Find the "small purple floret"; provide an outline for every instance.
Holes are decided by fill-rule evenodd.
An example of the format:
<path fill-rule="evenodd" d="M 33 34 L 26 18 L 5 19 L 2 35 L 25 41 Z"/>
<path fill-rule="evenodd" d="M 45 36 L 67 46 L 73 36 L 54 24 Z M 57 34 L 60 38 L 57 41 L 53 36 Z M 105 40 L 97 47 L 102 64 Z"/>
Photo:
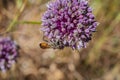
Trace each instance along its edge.
<path fill-rule="evenodd" d="M 78 49 L 85 48 L 87 43 L 91 40 L 92 33 L 96 31 L 96 28 L 98 24 L 98 22 L 96 22 L 95 17 L 92 12 L 92 8 L 88 5 L 88 1 L 86 0 L 56 0 L 55 2 L 51 2 L 47 5 L 48 9 L 44 14 L 42 18 L 42 25 L 43 27 L 41 28 L 44 33 L 44 37 L 46 37 L 48 38 L 48 42 L 52 44 L 53 43 L 57 42 L 58 43 L 62 43 L 60 44 L 61 45 L 57 44 L 58 48 L 63 47 L 61 48 L 67 47 L 71 47 L 73 49 Z"/>
<path fill-rule="evenodd" d="M 16 59 L 18 55 L 18 48 L 14 41 L 12 41 L 9 37 L 5 38 L 6 37 L 0 37 L 0 70 L 4 72 L 5 71 L 11 67 L 14 62 L 15 64 Z"/>

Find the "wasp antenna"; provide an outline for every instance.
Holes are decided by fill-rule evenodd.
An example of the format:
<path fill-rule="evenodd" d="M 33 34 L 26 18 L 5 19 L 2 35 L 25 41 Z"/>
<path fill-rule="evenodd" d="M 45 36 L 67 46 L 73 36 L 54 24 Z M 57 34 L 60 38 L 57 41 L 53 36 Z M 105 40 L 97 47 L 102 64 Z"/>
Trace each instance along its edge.
<path fill-rule="evenodd" d="M 48 42 L 48 39 L 44 36 L 43 35 L 43 40 L 47 42 Z"/>

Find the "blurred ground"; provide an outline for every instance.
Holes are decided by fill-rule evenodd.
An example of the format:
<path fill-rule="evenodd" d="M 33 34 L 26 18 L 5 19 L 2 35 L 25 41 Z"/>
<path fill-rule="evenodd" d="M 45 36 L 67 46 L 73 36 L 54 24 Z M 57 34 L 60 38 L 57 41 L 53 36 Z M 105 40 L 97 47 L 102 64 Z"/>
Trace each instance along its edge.
<path fill-rule="evenodd" d="M 6 73 L 0 73 L 0 80 L 120 80 L 120 27 L 120 1 L 116 0 L 91 0 L 90 3 L 92 6 L 94 10 L 94 14 L 96 15 L 96 20 L 101 23 L 97 29 L 97 31 L 94 35 L 92 40 L 86 49 L 82 49 L 79 53 L 68 48 L 66 48 L 63 50 L 57 50 L 49 49 L 45 50 L 39 48 L 39 42 L 42 42 L 42 32 L 39 30 L 40 26 L 39 24 L 16 24 L 13 22 L 22 21 L 40 21 L 41 17 L 45 11 L 46 9 L 46 3 L 50 0 L 0 0 L 0 32 L 2 32 L 6 30 L 10 25 L 14 26 L 14 28 L 12 28 L 12 32 L 8 34 L 2 34 L 2 36 L 12 36 L 16 41 L 21 48 L 20 51 L 20 55 L 18 59 L 17 64 L 13 65 L 12 69 L 10 70 Z"/>

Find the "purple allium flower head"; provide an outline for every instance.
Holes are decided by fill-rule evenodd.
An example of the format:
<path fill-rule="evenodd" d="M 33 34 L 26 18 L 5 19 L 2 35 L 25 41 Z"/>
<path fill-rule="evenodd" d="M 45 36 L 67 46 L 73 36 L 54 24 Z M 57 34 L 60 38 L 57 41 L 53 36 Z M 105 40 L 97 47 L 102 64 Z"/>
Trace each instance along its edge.
<path fill-rule="evenodd" d="M 44 32 L 44 37 L 47 37 L 48 40 L 47 41 L 51 44 L 57 44 L 53 47 L 55 48 L 59 48 L 63 49 L 65 47 L 71 47 L 72 49 L 76 49 L 85 48 L 87 43 L 91 40 L 92 32 L 95 32 L 95 30 L 98 24 L 98 22 L 96 22 L 95 17 L 92 12 L 92 8 L 88 5 L 88 1 L 86 0 L 57 0 L 53 2 L 51 2 L 47 5 L 48 9 L 44 14 L 42 18 L 42 26 L 44 26 L 40 29 Z"/>
<path fill-rule="evenodd" d="M 6 37 L 0 37 L 0 70 L 4 72 L 5 71 L 11 67 L 14 62 L 15 64 L 16 59 L 18 55 L 17 49 L 18 50 L 17 46 L 14 41 L 12 41 L 9 37 L 5 38 Z"/>

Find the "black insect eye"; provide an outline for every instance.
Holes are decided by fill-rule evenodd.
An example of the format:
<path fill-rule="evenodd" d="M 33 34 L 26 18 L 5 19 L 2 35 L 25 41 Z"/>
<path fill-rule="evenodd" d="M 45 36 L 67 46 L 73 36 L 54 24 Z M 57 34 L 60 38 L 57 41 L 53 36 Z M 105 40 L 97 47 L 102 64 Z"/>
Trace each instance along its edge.
<path fill-rule="evenodd" d="M 57 45 L 60 45 L 60 42 L 58 40 Z"/>

